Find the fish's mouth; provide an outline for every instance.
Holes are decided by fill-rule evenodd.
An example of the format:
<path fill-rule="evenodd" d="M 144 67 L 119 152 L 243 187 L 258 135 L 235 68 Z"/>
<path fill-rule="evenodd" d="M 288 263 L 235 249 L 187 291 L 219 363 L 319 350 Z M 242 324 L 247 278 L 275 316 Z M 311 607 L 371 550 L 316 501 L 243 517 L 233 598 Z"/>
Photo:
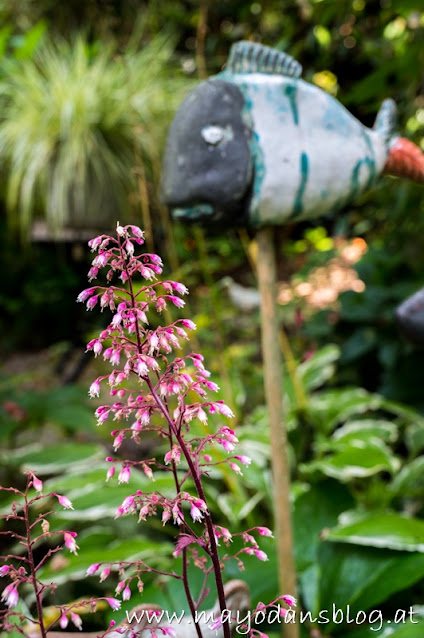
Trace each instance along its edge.
<path fill-rule="evenodd" d="M 210 219 L 215 216 L 217 211 L 211 204 L 198 204 L 188 207 L 178 207 L 172 208 L 172 216 L 176 219 L 187 219 L 195 221 L 200 220 Z"/>

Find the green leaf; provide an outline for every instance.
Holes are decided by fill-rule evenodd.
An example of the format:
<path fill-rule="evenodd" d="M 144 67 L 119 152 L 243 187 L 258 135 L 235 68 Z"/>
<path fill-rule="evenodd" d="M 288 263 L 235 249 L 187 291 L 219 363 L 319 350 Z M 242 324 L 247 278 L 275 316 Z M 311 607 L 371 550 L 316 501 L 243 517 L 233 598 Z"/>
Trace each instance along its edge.
<path fill-rule="evenodd" d="M 415 553 L 397 552 L 383 549 L 379 550 L 370 547 L 352 546 L 348 547 L 341 544 L 325 543 L 321 545 L 319 555 L 319 563 L 321 571 L 321 580 L 319 604 L 313 613 L 317 614 L 321 610 L 329 610 L 331 615 L 333 607 L 343 610 L 345 618 L 348 604 L 351 618 L 360 610 L 366 611 L 382 603 L 395 593 L 406 589 L 421 579 L 424 574 L 424 555 Z M 338 626 L 342 636 L 346 635 L 346 624 Z M 331 623 L 326 626 L 326 633 L 331 632 L 335 625 Z"/>
<path fill-rule="evenodd" d="M 63 554 L 65 561 L 61 561 L 59 570 L 55 567 L 55 563 L 49 562 L 39 573 L 41 579 L 46 580 L 52 579 L 56 584 L 62 584 L 72 580 L 79 580 L 85 577 L 86 570 L 90 564 L 102 562 L 128 561 L 138 559 L 144 560 L 154 567 L 162 563 L 165 558 L 167 562 L 173 548 L 172 544 L 165 541 L 156 543 L 141 535 L 112 541 L 106 544 L 102 534 L 93 536 L 99 539 L 95 547 L 85 547 L 83 535 L 77 537 L 77 543 L 80 547 L 77 555 Z"/>
<path fill-rule="evenodd" d="M 337 524 L 339 515 L 346 509 L 353 505 L 353 501 L 346 487 L 332 480 L 326 480 L 309 487 L 308 491 L 302 493 L 295 500 L 293 514 L 293 527 L 296 531 L 295 536 L 295 559 L 298 572 L 302 572 L 310 568 L 317 561 L 318 548 L 322 531 Z"/>
<path fill-rule="evenodd" d="M 345 444 L 355 439 L 364 440 L 376 438 L 380 439 L 388 443 L 393 443 L 397 438 L 397 427 L 392 423 L 388 421 L 380 419 L 363 419 L 349 422 L 338 428 L 332 435 L 332 440 Z"/>
<path fill-rule="evenodd" d="M 321 428 L 324 432 L 330 432 L 335 428 L 338 423 L 343 422 L 353 416 L 360 415 L 370 411 L 378 410 L 381 406 L 382 400 L 378 395 L 372 394 L 361 388 L 344 388 L 333 390 L 323 391 L 312 395 L 309 400 L 308 409 L 310 416 Z"/>
<path fill-rule="evenodd" d="M 368 477 L 383 471 L 387 471 L 391 473 L 397 471 L 400 465 L 400 461 L 392 455 L 390 449 L 378 440 L 361 441 L 353 438 L 347 445 L 340 448 L 336 453 L 321 460 L 317 460 L 301 466 L 301 471 L 312 472 L 319 471 L 327 476 L 335 478 L 341 481 L 348 481 L 354 478 L 359 478 Z"/>
<path fill-rule="evenodd" d="M 58 444 L 47 447 L 37 444 L 18 449 L 14 451 L 8 451 L 7 455 L 3 457 L 3 463 L 17 465 L 24 470 L 29 468 L 35 472 L 41 474 L 53 473 L 63 471 L 68 467 L 75 468 L 88 465 L 92 466 L 97 461 L 104 458 L 104 450 L 99 445 L 88 443 L 75 443 L 67 442 L 60 445 L 60 456 L 58 453 Z"/>
<path fill-rule="evenodd" d="M 47 29 L 48 25 L 45 20 L 40 20 L 29 30 L 22 36 L 15 36 L 14 41 L 16 48 L 15 55 L 17 59 L 26 60 L 31 58 L 43 37 Z"/>
<path fill-rule="evenodd" d="M 310 359 L 298 365 L 297 370 L 304 386 L 305 390 L 311 391 L 321 386 L 328 381 L 334 376 L 335 368 L 335 364 L 338 360 L 340 356 L 340 350 L 338 346 L 330 344 L 318 350 Z"/>
<path fill-rule="evenodd" d="M 405 517 L 392 511 L 361 514 L 356 512 L 348 516 L 336 527 L 328 531 L 325 536 L 326 540 L 374 547 L 417 552 L 424 552 L 424 521 Z"/>
<path fill-rule="evenodd" d="M 420 456 L 409 463 L 403 466 L 399 473 L 394 478 L 389 487 L 390 491 L 395 495 L 406 497 L 416 496 L 421 498 L 424 491 L 424 456 Z"/>
<path fill-rule="evenodd" d="M 406 429 L 405 436 L 407 446 L 412 455 L 416 455 L 424 450 L 424 428 L 421 424 L 413 423 Z"/>

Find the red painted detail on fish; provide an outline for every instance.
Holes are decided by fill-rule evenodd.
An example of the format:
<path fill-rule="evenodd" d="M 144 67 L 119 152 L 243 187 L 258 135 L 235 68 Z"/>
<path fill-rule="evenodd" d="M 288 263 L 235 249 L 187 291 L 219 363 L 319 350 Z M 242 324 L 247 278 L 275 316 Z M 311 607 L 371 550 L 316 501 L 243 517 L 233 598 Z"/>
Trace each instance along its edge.
<path fill-rule="evenodd" d="M 390 147 L 389 154 L 385 165 L 383 171 L 386 174 L 407 178 L 419 183 L 424 183 L 424 153 L 416 144 L 402 137 L 396 137 Z"/>

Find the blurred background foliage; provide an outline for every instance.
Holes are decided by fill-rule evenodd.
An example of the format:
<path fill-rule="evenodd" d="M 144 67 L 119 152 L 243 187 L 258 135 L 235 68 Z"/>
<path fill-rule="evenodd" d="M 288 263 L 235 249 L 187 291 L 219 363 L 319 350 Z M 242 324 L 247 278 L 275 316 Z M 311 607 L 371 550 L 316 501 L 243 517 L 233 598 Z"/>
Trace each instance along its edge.
<path fill-rule="evenodd" d="M 68 524 L 79 533 L 80 556 L 49 564 L 45 576 L 59 581 L 62 602 L 93 592 L 113 592 L 113 584 L 82 579 L 87 565 L 103 558 L 153 557 L 159 566 L 167 563 L 172 546 L 166 529 L 152 519 L 141 528 L 129 517 L 113 521 L 114 511 L 126 494 L 126 487 L 105 483 L 104 455 L 110 451 L 109 434 L 94 427 L 93 406 L 85 399 L 88 384 L 104 368 L 84 353 L 84 344 L 103 322 L 74 302 L 85 282 L 90 258 L 85 244 L 94 232 L 112 230 L 118 218 L 122 224 L 134 220 L 148 232 L 148 246 L 162 255 L 168 272 L 191 288 L 187 312 L 199 327 L 192 348 L 201 350 L 235 415 L 243 452 L 255 458 L 244 474 L 243 488 L 227 471 L 212 476 L 207 486 L 217 520 L 234 528 L 267 523 L 272 526 L 272 493 L 269 469 L 269 444 L 262 386 L 254 237 L 248 229 L 229 229 L 226 235 L 173 223 L 157 198 L 161 160 L 167 129 L 175 109 L 196 81 L 222 69 L 232 43 L 246 37 L 287 51 L 303 64 L 303 77 L 335 96 L 370 127 L 384 97 L 394 97 L 399 109 L 399 132 L 424 147 L 424 17 L 421 0 L 224 0 L 218 3 L 207 0 L 72 0 L 59 4 L 50 0 L 0 0 L 0 267 L 2 272 L 0 342 L 4 362 L 0 371 L 1 483 L 9 485 L 29 466 L 43 477 L 49 490 L 66 493 L 74 502 L 76 512 L 62 511 L 55 525 Z M 422 187 L 386 176 L 368 193 L 340 213 L 278 229 L 281 341 L 286 366 L 285 401 L 293 478 L 294 526 L 302 608 L 312 611 L 350 604 L 352 611 L 380 607 L 388 620 L 400 607 L 422 613 L 424 562 L 424 436 L 423 353 L 400 337 L 393 316 L 397 304 L 424 285 L 424 203 Z M 266 545 L 271 562 L 245 566 L 254 601 L 274 597 L 277 588 L 273 545 Z M 177 610 L 184 606 L 181 594 L 171 584 L 152 582 L 146 585 L 145 598 Z M 321 633 L 356 638 L 384 635 L 368 626 L 320 624 Z M 391 627 L 393 638 L 422 638 L 422 626 L 409 623 Z M 153 453 L 154 442 L 146 440 L 141 451 L 128 450 L 128 454 Z M 133 486 L 148 490 L 146 477 L 135 474 Z M 170 489 L 167 476 L 156 476 L 162 491 Z M 228 577 L 240 574 L 229 568 Z"/>

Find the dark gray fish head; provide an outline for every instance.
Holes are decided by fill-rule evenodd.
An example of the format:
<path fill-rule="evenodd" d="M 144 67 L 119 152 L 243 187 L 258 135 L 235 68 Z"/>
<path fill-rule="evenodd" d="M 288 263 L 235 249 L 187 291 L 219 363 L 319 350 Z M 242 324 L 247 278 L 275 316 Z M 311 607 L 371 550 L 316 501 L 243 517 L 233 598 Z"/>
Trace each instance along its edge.
<path fill-rule="evenodd" d="M 400 304 L 397 308 L 395 314 L 397 323 L 402 334 L 416 346 L 424 346 L 424 288 L 423 288 Z"/>
<path fill-rule="evenodd" d="M 247 211 L 252 182 L 253 164 L 250 147 L 251 131 L 243 119 L 242 114 L 245 104 L 241 91 L 233 84 L 219 80 L 211 80 L 202 83 L 188 96 L 179 109 L 170 128 L 164 157 L 161 187 L 161 201 L 170 207 L 175 218 L 206 222 L 224 219 L 229 223 L 241 221 Z"/>

